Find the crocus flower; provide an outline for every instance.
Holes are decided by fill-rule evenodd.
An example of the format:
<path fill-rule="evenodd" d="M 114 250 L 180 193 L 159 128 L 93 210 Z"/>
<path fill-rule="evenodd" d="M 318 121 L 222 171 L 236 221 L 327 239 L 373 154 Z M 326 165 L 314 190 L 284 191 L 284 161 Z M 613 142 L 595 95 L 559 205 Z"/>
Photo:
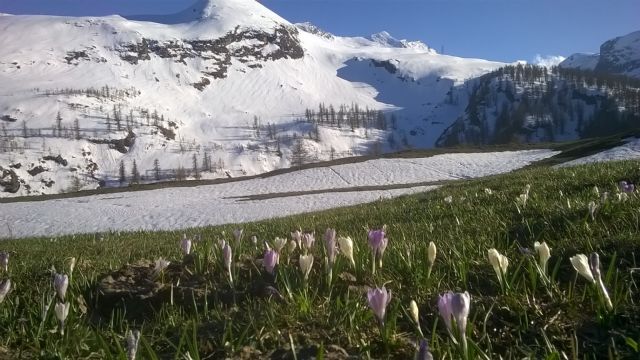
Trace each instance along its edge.
<path fill-rule="evenodd" d="M 302 235 L 301 240 L 301 241 L 302 246 L 300 247 L 305 249 L 306 250 L 311 250 L 315 242 L 314 232 L 304 232 Z"/>
<path fill-rule="evenodd" d="M 298 247 L 302 248 L 302 234 L 301 230 L 297 230 L 293 232 L 291 232 L 291 236 L 292 240 L 296 242 L 298 246 Z"/>
<path fill-rule="evenodd" d="M 76 259 L 75 257 L 71 257 L 69 261 L 69 273 L 71 277 L 73 273 L 76 265 Z"/>
<path fill-rule="evenodd" d="M 633 193 L 635 190 L 635 186 L 633 183 L 629 183 L 626 181 L 620 181 L 619 184 L 619 191 L 623 193 Z"/>
<path fill-rule="evenodd" d="M 582 276 L 592 283 L 595 283 L 596 281 L 593 276 L 589 263 L 587 256 L 583 254 L 579 254 L 570 258 L 570 261 L 575 270 Z"/>
<path fill-rule="evenodd" d="M 299 265 L 302 273 L 304 274 L 304 278 L 307 279 L 310 272 L 312 268 L 313 262 L 314 260 L 313 255 L 309 254 L 307 255 L 300 255 L 299 261 Z"/>
<path fill-rule="evenodd" d="M 430 266 L 434 266 L 433 265 L 435 262 L 436 257 L 437 253 L 437 249 L 435 243 L 431 241 L 429 244 L 427 254 L 427 259 Z"/>
<path fill-rule="evenodd" d="M 430 275 L 435 262 L 436 257 L 437 253 L 437 249 L 435 243 L 431 241 L 428 246 L 427 253 L 428 267 L 427 278 L 430 278 Z"/>
<path fill-rule="evenodd" d="M 288 244 L 288 249 L 289 253 L 293 253 L 297 247 L 297 244 L 295 240 L 291 240 Z"/>
<path fill-rule="evenodd" d="M 279 259 L 279 255 L 276 251 L 272 249 L 268 249 L 267 251 L 266 249 L 263 259 L 263 265 L 265 269 L 268 273 L 273 274 L 275 267 L 278 263 Z"/>
<path fill-rule="evenodd" d="M 336 229 L 328 228 L 325 232 L 324 239 L 324 243 L 327 254 L 327 258 L 330 267 L 335 261 L 336 256 L 338 250 L 336 246 Z"/>
<path fill-rule="evenodd" d="M 368 241 L 370 246 L 375 254 L 380 254 L 382 248 L 386 247 L 385 240 L 385 233 L 384 229 L 380 229 L 376 230 L 370 230 L 368 233 Z"/>
<path fill-rule="evenodd" d="M 55 291 L 58 297 L 61 301 L 64 301 L 66 293 L 68 288 L 69 282 L 68 276 L 65 274 L 55 274 L 53 283 Z"/>
<path fill-rule="evenodd" d="M 419 310 L 417 304 L 414 300 L 411 300 L 409 308 L 412 319 L 413 320 L 415 324 L 419 326 Z"/>
<path fill-rule="evenodd" d="M 138 348 L 138 346 L 141 334 L 138 330 L 133 331 L 129 330 L 127 333 L 126 339 L 127 345 L 127 360 L 135 360 Z"/>
<path fill-rule="evenodd" d="M 453 197 L 450 195 L 446 197 L 445 196 L 444 201 L 447 203 L 451 204 L 453 201 Z"/>
<path fill-rule="evenodd" d="M 595 220 L 595 215 L 597 208 L 598 207 L 594 201 L 592 201 L 588 203 L 589 214 L 592 220 Z"/>
<path fill-rule="evenodd" d="M 418 352 L 416 356 L 416 360 L 433 360 L 433 357 L 429 350 L 428 341 L 425 339 L 421 339 L 419 347 Z"/>
<path fill-rule="evenodd" d="M 180 244 L 180 247 L 182 251 L 185 256 L 190 255 L 191 251 L 192 244 L 192 240 L 186 237 L 184 234 Z"/>
<path fill-rule="evenodd" d="M 354 268 L 355 268 L 355 264 L 353 252 L 353 240 L 349 237 L 338 237 L 337 241 L 338 241 L 340 252 L 350 261 Z"/>
<path fill-rule="evenodd" d="M 159 275 L 170 265 L 170 261 L 168 261 L 163 258 L 160 258 L 156 260 L 154 264 L 154 268 L 153 272 L 154 276 L 158 276 Z"/>
<path fill-rule="evenodd" d="M 484 191 L 486 194 L 491 195 L 493 194 L 493 191 L 489 188 L 485 188 Z"/>
<path fill-rule="evenodd" d="M 534 241 L 534 248 L 538 255 L 539 259 L 539 263 L 540 267 L 545 275 L 547 274 L 547 264 L 550 257 L 550 249 L 546 243 L 547 242 L 543 242 L 541 243 L 536 241 L 535 243 Z"/>
<path fill-rule="evenodd" d="M 447 292 L 439 297 L 438 303 L 438 307 L 440 315 L 443 319 L 450 333 L 452 332 L 452 319 L 455 321 L 463 348 L 463 350 L 466 354 L 467 349 L 466 332 L 467 321 L 470 309 L 470 304 L 471 298 L 468 292 L 460 293 Z"/>
<path fill-rule="evenodd" d="M 258 239 L 256 235 L 252 235 L 254 236 L 251 236 L 251 241 L 255 248 L 256 245 L 257 246 Z"/>
<path fill-rule="evenodd" d="M 453 314 L 451 306 L 451 299 L 455 293 L 449 291 L 439 296 L 438 303 L 438 307 L 439 313 L 442 318 L 443 319 L 448 330 L 451 331 L 452 329 L 451 325 L 452 321 L 452 316 Z"/>
<path fill-rule="evenodd" d="M 56 317 L 58 319 L 60 332 L 62 334 L 64 334 L 64 327 L 66 319 L 68 316 L 70 308 L 70 304 L 67 302 L 68 303 L 63 303 L 57 302 L 54 308 Z"/>
<path fill-rule="evenodd" d="M 236 243 L 236 245 L 239 245 L 242 238 L 243 233 L 243 229 L 236 229 L 233 231 L 233 235 L 235 239 Z"/>
<path fill-rule="evenodd" d="M 232 273 L 231 269 L 232 261 L 232 250 L 230 246 L 230 245 L 225 243 L 225 245 L 223 248 L 223 255 L 225 268 L 226 268 L 229 274 L 230 282 L 233 283 Z"/>
<path fill-rule="evenodd" d="M 276 251 L 281 252 L 283 248 L 287 245 L 287 239 L 283 238 L 276 237 L 274 240 L 273 244 Z"/>
<path fill-rule="evenodd" d="M 613 310 L 613 306 L 607 290 L 602 279 L 600 268 L 600 263 L 598 254 L 594 252 L 590 255 L 589 260 L 589 265 L 591 272 L 597 283 L 604 298 L 606 305 L 609 310 Z"/>
<path fill-rule="evenodd" d="M 509 264 L 509 261 L 507 257 L 501 254 L 494 248 L 493 248 L 488 251 L 488 255 L 489 261 L 493 268 L 501 284 L 503 280 L 503 278 L 506 274 L 507 269 Z"/>
<path fill-rule="evenodd" d="M 381 288 L 369 289 L 367 293 L 368 303 L 374 314 L 377 318 L 382 325 L 383 325 L 386 313 L 386 309 L 391 299 L 391 292 L 386 290 L 384 286 Z"/>
<path fill-rule="evenodd" d="M 0 252 L 0 269 L 4 270 L 6 272 L 8 271 L 9 255 L 9 253 L 2 251 L 4 252 Z"/>
<path fill-rule="evenodd" d="M 628 200 L 628 196 L 627 193 L 623 192 L 616 194 L 618 202 L 624 202 Z"/>
<path fill-rule="evenodd" d="M 11 281 L 10 279 L 6 279 L 0 283 L 0 304 L 2 303 L 9 292 L 11 288 Z"/>

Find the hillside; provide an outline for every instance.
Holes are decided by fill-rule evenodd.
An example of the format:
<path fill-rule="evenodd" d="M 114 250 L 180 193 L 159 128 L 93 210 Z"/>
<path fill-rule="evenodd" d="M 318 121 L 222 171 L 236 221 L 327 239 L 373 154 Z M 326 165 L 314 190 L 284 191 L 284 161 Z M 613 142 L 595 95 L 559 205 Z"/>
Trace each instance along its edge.
<path fill-rule="evenodd" d="M 589 70 L 569 69 L 562 67 L 547 68 L 538 66 L 520 64 L 516 66 L 508 66 L 489 73 L 472 82 L 472 89 L 465 112 L 437 141 L 438 146 L 452 146 L 462 144 L 497 144 L 527 142 L 547 142 L 571 140 L 582 138 L 606 136 L 636 129 L 640 123 L 640 81 L 625 76 L 606 74 Z"/>
<path fill-rule="evenodd" d="M 79 18 L 43 16 L 0 16 L 0 30 L 14 35 L 0 38 L 0 156 L 4 183 L 10 183 L 1 196 L 36 195 L 170 179 L 232 177 L 255 174 L 290 166 L 294 151 L 302 149 L 311 161 L 413 147 L 429 147 L 464 107 L 443 104 L 446 94 L 455 86 L 504 64 L 440 55 L 422 43 L 395 39 L 385 32 L 366 38 L 347 38 L 330 35 L 307 24 L 293 25 L 253 0 L 203 0 L 178 15 L 162 16 Z M 318 109 L 319 104 L 336 109 L 356 106 L 363 111 L 384 111 L 391 125 L 390 110 L 394 110 L 393 129 L 383 130 L 371 127 L 358 118 L 358 126 L 314 125 L 304 121 L 305 109 Z M 397 145 L 389 145 L 387 139 L 395 136 Z M 60 155 L 64 161 L 46 160 Z M 347 124 L 347 113 L 339 114 Z"/>

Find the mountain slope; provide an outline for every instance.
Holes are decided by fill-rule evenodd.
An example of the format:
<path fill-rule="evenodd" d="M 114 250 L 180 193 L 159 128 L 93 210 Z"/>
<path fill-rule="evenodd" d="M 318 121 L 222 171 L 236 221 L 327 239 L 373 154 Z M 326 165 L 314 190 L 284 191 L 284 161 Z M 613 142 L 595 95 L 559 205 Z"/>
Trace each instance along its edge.
<path fill-rule="evenodd" d="M 0 183 L 2 196 L 50 193 L 102 186 L 118 186 L 137 181 L 191 177 L 225 177 L 259 173 L 291 165 L 294 150 L 303 149 L 311 160 L 367 153 L 376 148 L 384 152 L 399 147 L 432 147 L 440 133 L 463 112 L 467 91 L 456 86 L 505 64 L 439 55 L 424 44 L 393 39 L 389 34 L 379 34 L 370 38 L 341 38 L 290 23 L 253 0 L 202 0 L 181 13 L 165 16 L 104 17 L 0 16 L 0 32 L 12 35 L 0 37 Z M 315 109 L 321 103 L 335 107 L 357 105 L 359 109 L 394 111 L 393 127 L 382 129 L 320 125 L 299 121 L 307 109 Z M 364 117 L 364 112 L 343 116 Z M 455 96 L 458 103 L 444 101 Z M 59 155 L 64 161 L 50 161 Z"/>
<path fill-rule="evenodd" d="M 623 75 L 640 78 L 640 31 L 636 31 L 607 41 L 601 45 L 599 54 L 573 54 L 560 64 L 561 67 L 568 68 L 575 68 L 583 70 L 591 70 L 604 73 Z"/>

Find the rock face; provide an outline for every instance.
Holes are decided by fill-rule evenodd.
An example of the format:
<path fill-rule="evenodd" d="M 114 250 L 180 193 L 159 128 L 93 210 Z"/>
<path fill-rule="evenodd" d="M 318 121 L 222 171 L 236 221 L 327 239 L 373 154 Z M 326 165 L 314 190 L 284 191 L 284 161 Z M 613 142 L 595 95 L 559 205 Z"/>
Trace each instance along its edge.
<path fill-rule="evenodd" d="M 596 71 L 640 77 L 640 30 L 605 42 L 600 46 L 600 57 L 598 63 L 595 68 Z"/>
<path fill-rule="evenodd" d="M 629 34 L 612 39 L 605 42 L 601 45 L 599 54 L 584 54 L 578 53 L 570 56 L 560 64 L 560 67 L 567 68 L 573 68 L 581 70 L 591 70 L 603 73 L 632 76 L 630 77 L 640 78 L 640 30 Z"/>
<path fill-rule="evenodd" d="M 121 59 L 133 65 L 137 65 L 140 61 L 150 61 L 155 56 L 164 59 L 171 59 L 177 63 L 187 64 L 190 59 L 204 61 L 206 71 L 202 71 L 203 75 L 216 79 L 225 78 L 233 59 L 246 64 L 250 67 L 262 67 L 261 62 L 283 59 L 300 59 L 305 55 L 297 36 L 299 31 L 293 26 L 281 25 L 272 32 L 250 29 L 241 30 L 237 29 L 217 39 L 177 40 L 161 41 L 144 38 L 140 42 L 123 44 L 116 49 Z M 79 59 L 90 60 L 89 56 L 75 57 Z M 203 86 L 209 85 L 204 80 L 197 84 Z M 72 53 L 81 53 L 79 50 Z"/>

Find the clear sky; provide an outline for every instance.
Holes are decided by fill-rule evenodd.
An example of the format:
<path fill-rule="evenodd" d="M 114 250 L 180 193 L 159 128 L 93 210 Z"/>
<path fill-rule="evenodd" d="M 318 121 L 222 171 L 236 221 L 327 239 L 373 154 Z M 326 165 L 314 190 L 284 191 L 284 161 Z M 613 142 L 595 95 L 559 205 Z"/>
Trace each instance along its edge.
<path fill-rule="evenodd" d="M 327 31 L 338 35 L 365 36 L 385 29 L 395 37 L 422 41 L 439 51 L 444 47 L 444 53 L 466 57 L 475 57 L 502 61 L 533 60 L 536 55 L 569 55 L 575 52 L 597 52 L 600 44 L 611 38 L 640 30 L 640 0 L 261 0 L 263 4 L 291 22 L 311 22 Z M 0 0 L 0 12 L 15 14 L 96 15 L 118 14 L 122 15 L 174 13 L 190 5 L 195 0 Z"/>

